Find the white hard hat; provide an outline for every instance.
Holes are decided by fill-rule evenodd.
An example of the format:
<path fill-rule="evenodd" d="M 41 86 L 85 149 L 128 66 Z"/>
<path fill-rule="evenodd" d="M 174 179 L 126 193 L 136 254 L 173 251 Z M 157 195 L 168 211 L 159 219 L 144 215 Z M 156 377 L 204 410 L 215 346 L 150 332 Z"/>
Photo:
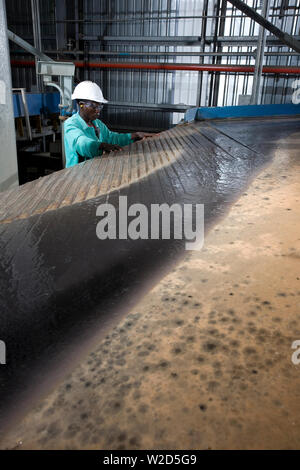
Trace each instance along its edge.
<path fill-rule="evenodd" d="M 85 100 L 89 100 L 101 103 L 105 103 L 109 102 L 105 99 L 104 100 L 103 94 L 101 89 L 95 82 L 89 81 L 82 81 L 76 86 L 72 95 L 72 100 L 79 99 Z"/>

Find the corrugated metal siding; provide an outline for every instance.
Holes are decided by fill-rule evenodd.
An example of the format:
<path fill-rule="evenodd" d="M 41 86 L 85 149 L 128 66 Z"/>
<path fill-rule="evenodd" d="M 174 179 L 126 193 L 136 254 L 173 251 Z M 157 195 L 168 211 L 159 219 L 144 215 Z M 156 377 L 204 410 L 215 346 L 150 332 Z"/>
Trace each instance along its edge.
<path fill-rule="evenodd" d="M 137 21 L 137 17 L 154 15 L 165 16 L 171 11 L 176 12 L 176 1 L 166 0 L 152 0 L 148 2 L 137 0 L 118 2 L 97 2 L 93 0 L 86 0 L 84 4 L 84 17 L 88 20 L 98 20 L 107 17 L 122 21 L 114 23 L 103 23 L 83 26 L 83 34 L 90 36 L 124 36 L 135 37 L 144 36 L 149 37 L 174 35 L 175 31 L 174 22 L 170 27 L 171 22 L 157 20 L 153 21 Z M 164 103 L 174 103 L 174 89 L 173 78 L 175 72 L 115 70 L 109 70 L 105 72 L 97 71 L 90 71 L 86 73 L 85 78 L 90 78 L 101 84 L 108 99 L 112 101 L 159 104 Z M 170 128 L 172 114 L 149 110 L 145 111 L 139 110 L 113 108 L 109 107 L 106 112 L 106 120 L 113 125 L 126 126 L 131 123 L 138 128 Z M 131 61 L 143 62 L 148 61 L 173 61 L 173 59 L 158 57 L 140 57 L 130 56 L 130 52 L 155 52 L 167 50 L 166 46 L 160 46 L 145 44 L 138 45 L 129 43 L 125 45 L 115 44 L 105 44 L 101 41 L 95 40 L 90 42 L 90 51 L 100 50 L 115 51 L 129 54 L 117 59 L 122 62 Z M 116 62 L 116 57 L 106 57 L 107 61 Z M 132 21 L 128 21 L 131 17 Z"/>
<path fill-rule="evenodd" d="M 227 2 L 224 34 L 221 34 L 221 19 L 211 17 L 221 12 L 222 0 L 201 0 L 117 0 L 113 1 L 79 0 L 66 1 L 67 19 L 75 19 L 77 11 L 79 19 L 87 22 L 78 24 L 78 31 L 89 39 L 78 39 L 79 50 L 86 50 L 86 60 L 96 61 L 101 60 L 126 62 L 212 63 L 254 65 L 255 61 L 253 56 L 213 58 L 209 56 L 133 56 L 131 52 L 211 52 L 218 47 L 214 42 L 195 46 L 187 45 L 172 45 L 135 42 L 119 43 L 103 42 L 103 36 L 130 37 L 128 38 L 148 37 L 203 36 L 205 30 L 206 36 L 225 36 L 236 37 L 257 36 L 259 27 L 254 21 L 242 15 L 238 10 Z M 110 101 L 159 104 L 166 103 L 207 106 L 214 105 L 236 105 L 241 94 L 251 94 L 252 86 L 252 76 L 248 73 L 226 73 L 182 71 L 106 70 L 78 69 L 76 73 L 79 80 L 88 79 L 94 80 L 102 86 L 105 95 Z M 104 114 L 104 120 L 114 126 L 122 128 L 145 128 L 164 129 L 179 121 L 184 114 L 157 111 L 120 108 L 109 106 Z M 7 4 L 9 28 L 32 43 L 31 9 L 29 0 L 9 0 Z M 287 9 L 281 11 L 282 0 L 272 0 L 269 20 L 289 34 L 299 34 L 300 18 L 300 0 L 290 0 Z M 271 75 L 265 75 L 263 79 L 262 104 L 291 102 L 292 89 L 291 84 L 295 78 Z M 40 1 L 43 50 L 56 50 L 55 30 L 55 0 Z M 13 86 L 26 86 L 29 91 L 35 84 L 35 69 L 12 68 Z M 296 56 L 265 56 L 265 65 L 275 65 L 300 66 L 300 55 Z M 249 45 L 222 45 L 222 52 L 253 52 L 256 48 L 256 43 Z M 69 38 L 75 39 L 75 22 L 65 24 L 66 35 L 65 40 Z M 113 51 L 127 55 L 109 56 L 99 56 L 91 53 L 100 50 Z M 266 52 L 289 51 L 285 46 L 267 46 Z M 259 8 L 260 0 L 247 0 L 247 4 L 255 8 Z M 206 12 L 207 19 L 198 18 Z M 78 59 L 85 59 L 81 54 Z M 69 55 L 64 58 L 73 59 Z"/>

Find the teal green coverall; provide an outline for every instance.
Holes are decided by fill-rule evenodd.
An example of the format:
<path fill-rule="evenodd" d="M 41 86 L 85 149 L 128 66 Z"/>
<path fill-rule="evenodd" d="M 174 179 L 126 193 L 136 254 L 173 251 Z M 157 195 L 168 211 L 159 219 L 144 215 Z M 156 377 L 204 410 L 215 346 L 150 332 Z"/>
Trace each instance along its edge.
<path fill-rule="evenodd" d="M 64 140 L 66 160 L 66 167 L 70 167 L 79 163 L 79 155 L 85 160 L 102 155 L 102 151 L 99 147 L 101 143 L 106 143 L 114 145 L 124 146 L 132 143 L 131 134 L 122 134 L 110 131 L 102 121 L 98 119 L 94 120 L 93 123 L 100 131 L 99 138 L 96 136 L 95 129 L 87 124 L 80 116 L 78 112 L 64 122 Z"/>

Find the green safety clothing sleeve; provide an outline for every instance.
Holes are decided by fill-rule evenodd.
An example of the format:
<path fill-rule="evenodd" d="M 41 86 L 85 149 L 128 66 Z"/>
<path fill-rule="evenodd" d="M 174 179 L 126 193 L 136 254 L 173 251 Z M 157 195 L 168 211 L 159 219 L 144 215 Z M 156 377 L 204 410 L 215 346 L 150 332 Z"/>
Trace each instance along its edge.
<path fill-rule="evenodd" d="M 102 151 L 99 147 L 101 143 L 106 143 L 114 145 L 125 146 L 133 142 L 133 140 L 130 133 L 124 134 L 110 131 L 106 125 L 99 119 L 94 120 L 93 123 L 99 130 L 99 138 L 96 136 L 95 129 L 87 124 L 80 116 L 78 112 L 64 122 L 64 141 L 66 161 L 66 167 L 70 167 L 79 163 L 79 154 L 84 160 L 103 155 Z"/>

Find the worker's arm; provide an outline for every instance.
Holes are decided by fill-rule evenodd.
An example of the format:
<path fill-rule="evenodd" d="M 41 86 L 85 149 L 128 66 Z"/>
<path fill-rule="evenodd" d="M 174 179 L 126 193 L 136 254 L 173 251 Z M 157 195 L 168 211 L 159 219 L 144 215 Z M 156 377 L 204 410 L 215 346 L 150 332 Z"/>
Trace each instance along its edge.
<path fill-rule="evenodd" d="M 150 133 L 140 132 L 136 132 L 129 134 L 122 134 L 114 133 L 108 130 L 113 137 L 112 141 L 113 140 L 118 140 L 119 142 L 119 137 L 122 136 L 130 136 L 130 139 L 131 138 L 129 143 L 149 137 L 151 137 L 155 134 Z M 117 151 L 122 149 L 122 146 L 119 145 L 114 143 L 108 143 L 104 142 L 100 144 L 100 150 L 105 153 L 108 153 L 112 151 Z"/>
<path fill-rule="evenodd" d="M 156 134 L 143 132 L 125 133 L 119 133 L 110 131 L 106 125 L 101 121 L 101 131 L 103 143 L 108 144 L 115 146 L 120 146 L 122 147 L 127 145 L 138 140 L 145 139 L 143 138 L 151 137 Z M 108 149 L 99 147 L 104 151 L 118 150 L 118 148 L 114 148 Z"/>
<path fill-rule="evenodd" d="M 99 155 L 99 142 L 86 136 L 83 131 L 74 125 L 68 125 L 66 120 L 64 131 L 64 138 L 67 142 L 69 146 L 74 151 L 86 158 L 92 158 Z"/>
<path fill-rule="evenodd" d="M 100 138 L 103 142 L 103 143 L 120 146 L 123 147 L 135 141 L 132 138 L 130 133 L 119 133 L 110 131 L 106 125 L 102 122 L 101 123 L 100 134 Z"/>

